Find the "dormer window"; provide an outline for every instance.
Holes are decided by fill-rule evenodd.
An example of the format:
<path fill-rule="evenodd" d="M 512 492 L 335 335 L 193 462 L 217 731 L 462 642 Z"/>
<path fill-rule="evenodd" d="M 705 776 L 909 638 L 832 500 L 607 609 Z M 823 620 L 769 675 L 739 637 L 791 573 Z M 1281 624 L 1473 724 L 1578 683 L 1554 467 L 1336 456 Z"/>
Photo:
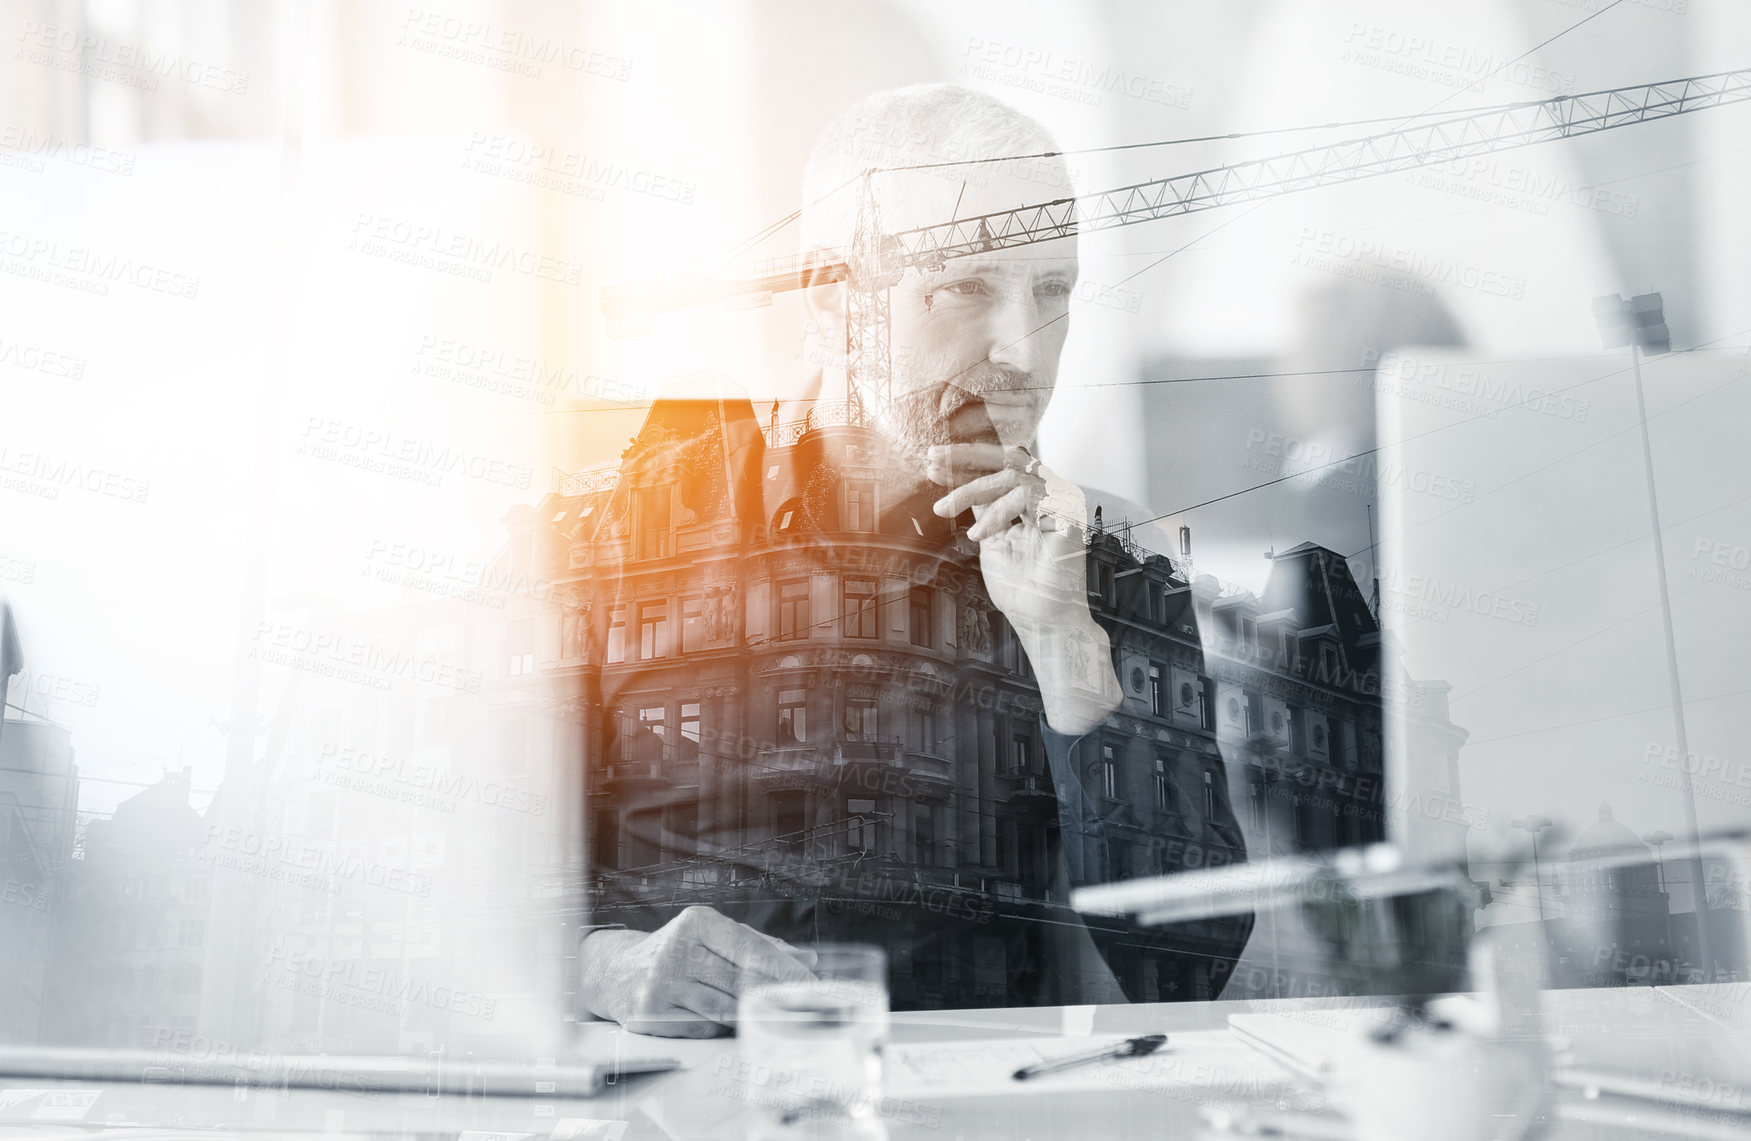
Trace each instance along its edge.
<path fill-rule="evenodd" d="M 872 532 L 876 530 L 876 510 L 875 487 L 873 480 L 848 480 L 845 485 L 845 507 L 844 530 L 855 532 Z"/>
<path fill-rule="evenodd" d="M 651 488 L 641 488 L 635 494 L 635 523 L 637 539 L 636 557 L 646 559 L 666 557 L 669 553 L 672 520 L 671 489 L 667 486 Z"/>
<path fill-rule="evenodd" d="M 1109 606 L 1113 605 L 1115 600 L 1115 580 L 1113 566 L 1104 562 L 1098 562 L 1094 581 L 1090 586 L 1090 593 L 1094 595 Z"/>
<path fill-rule="evenodd" d="M 775 534 L 787 533 L 801 526 L 803 515 L 800 499 L 791 499 L 782 504 L 772 518 L 771 531 Z"/>

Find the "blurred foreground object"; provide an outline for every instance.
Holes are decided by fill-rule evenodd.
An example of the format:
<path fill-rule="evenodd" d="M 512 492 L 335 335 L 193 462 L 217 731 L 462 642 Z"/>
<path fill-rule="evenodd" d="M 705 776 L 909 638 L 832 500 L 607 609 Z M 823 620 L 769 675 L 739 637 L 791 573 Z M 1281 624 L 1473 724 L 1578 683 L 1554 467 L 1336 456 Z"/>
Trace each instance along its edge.
<path fill-rule="evenodd" d="M 1465 931 L 1465 918 L 1482 893 L 1461 862 L 1414 866 L 1392 845 L 1382 844 L 1314 856 L 1261 862 L 1078 890 L 1072 900 L 1076 909 L 1102 914 L 1130 914 L 1147 924 L 1276 908 L 1300 907 L 1335 963 L 1361 956 L 1380 965 L 1380 991 L 1392 999 L 1384 1010 L 1360 1010 L 1316 1026 L 1291 1014 L 1244 1013 L 1229 1017 L 1235 1033 L 1282 1064 L 1326 1088 L 1359 1141 L 1383 1141 L 1411 1136 L 1452 1141 L 1513 1141 L 1538 1135 L 1555 1117 L 1585 1119 L 1602 1095 L 1649 1113 L 1696 1108 L 1693 1097 L 1678 1085 L 1651 1085 L 1628 1074 L 1570 1067 L 1543 1028 L 1544 964 L 1512 961 L 1503 951 L 1500 930 Z M 1711 865 L 1710 883 L 1751 883 L 1751 836 L 1731 832 L 1681 846 L 1680 857 Z M 1606 883 L 1629 884 L 1620 871 L 1649 862 L 1645 853 L 1626 851 L 1570 861 L 1569 872 L 1596 876 Z M 1256 1124 L 1223 1110 L 1214 1126 L 1246 1132 Z M 1729 1028 L 1742 1036 L 1751 1022 L 1741 1009 Z M 1717 908 L 1744 916 L 1743 899 Z M 1731 942 L 1741 950 L 1746 944 L 1742 926 Z M 1558 1095 L 1578 1092 L 1579 1101 L 1559 1102 Z"/>

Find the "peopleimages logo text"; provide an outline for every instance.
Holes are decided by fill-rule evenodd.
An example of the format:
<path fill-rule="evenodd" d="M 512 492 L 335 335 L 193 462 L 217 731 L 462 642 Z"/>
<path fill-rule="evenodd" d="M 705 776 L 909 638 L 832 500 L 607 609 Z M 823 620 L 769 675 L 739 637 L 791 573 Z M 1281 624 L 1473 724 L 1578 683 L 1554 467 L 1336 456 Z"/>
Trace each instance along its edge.
<path fill-rule="evenodd" d="M 197 298 L 201 282 L 200 277 L 84 246 L 64 246 L 61 242 L 15 231 L 0 230 L 0 256 L 16 260 L 8 270 L 22 276 L 66 275 L 89 286 L 91 292 L 106 293 L 110 284 L 119 284 L 190 300 Z"/>
<path fill-rule="evenodd" d="M 300 453 L 315 455 L 319 458 L 335 458 L 320 450 L 326 449 L 373 459 L 404 464 L 433 473 L 454 473 L 518 489 L 527 489 L 532 482 L 533 468 L 467 451 L 453 445 L 442 445 L 382 429 L 353 424 L 333 418 L 311 416 L 305 425 Z"/>
<path fill-rule="evenodd" d="M 1377 487 L 1395 487 L 1462 503 L 1470 503 L 1476 496 L 1476 482 L 1408 466 L 1397 460 L 1381 460 L 1375 451 L 1339 456 L 1331 445 L 1253 428 L 1249 430 L 1246 446 L 1249 455 L 1257 448 L 1267 459 L 1255 458 L 1247 465 L 1257 470 L 1269 470 L 1319 483 L 1331 482 L 1338 476 L 1356 476 L 1360 483 L 1357 489 L 1370 491 Z"/>
<path fill-rule="evenodd" d="M 148 81 L 147 90 L 156 90 L 156 79 L 173 79 L 228 94 L 246 94 L 251 74 L 216 63 L 185 57 L 176 52 L 158 51 L 146 45 L 125 42 L 81 28 L 44 25 L 32 20 L 23 22 L 18 39 L 21 49 L 18 57 L 38 63 L 54 63 L 52 53 L 61 55 L 67 63 L 77 63 L 82 73 L 100 73 L 104 67 L 135 73 L 135 78 Z"/>
<path fill-rule="evenodd" d="M 1496 375 L 1480 367 L 1453 362 L 1434 361 L 1370 348 L 1364 350 L 1361 359 L 1361 368 L 1377 370 L 1373 376 L 1363 375 L 1362 382 L 1380 386 L 1383 381 L 1405 381 L 1408 387 L 1398 392 L 1383 388 L 1388 394 L 1411 395 L 1419 388 L 1435 388 L 1456 396 L 1474 398 L 1484 406 L 1484 412 L 1518 408 L 1580 423 L 1587 422 L 1592 402 L 1563 391 L 1528 385 Z"/>
<path fill-rule="evenodd" d="M 487 282 L 493 270 L 503 270 L 569 286 L 581 285 L 584 269 L 580 262 L 436 226 L 363 211 L 356 216 L 348 249 Z"/>

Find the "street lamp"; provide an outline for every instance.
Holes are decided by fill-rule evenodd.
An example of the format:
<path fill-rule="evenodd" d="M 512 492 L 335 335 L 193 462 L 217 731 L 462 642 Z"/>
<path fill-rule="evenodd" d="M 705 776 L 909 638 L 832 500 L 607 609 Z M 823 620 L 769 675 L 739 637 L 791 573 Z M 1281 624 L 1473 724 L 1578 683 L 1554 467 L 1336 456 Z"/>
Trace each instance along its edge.
<path fill-rule="evenodd" d="M 1534 888 L 1541 928 L 1545 922 L 1542 894 L 1542 883 L 1538 855 L 1538 836 L 1541 831 L 1552 826 L 1553 822 L 1548 816 L 1530 815 L 1511 821 L 1512 826 L 1529 832 L 1532 838 L 1534 863 L 1535 867 Z"/>
<path fill-rule="evenodd" d="M 1704 967 L 1705 980 L 1712 979 L 1714 962 L 1708 932 L 1706 897 L 1702 894 L 1703 874 L 1695 800 L 1690 768 L 1684 708 L 1669 595 L 1640 362 L 1642 351 L 1662 354 L 1670 351 L 1670 334 L 1664 318 L 1662 295 L 1655 291 L 1626 299 L 1614 294 L 1594 298 L 1592 308 L 1605 348 L 1630 348 L 1646 477 L 1657 583 L 1659 591 L 1677 749 L 1684 763 L 1678 766 L 1690 860 L 1698 938 L 1697 949 Z"/>
<path fill-rule="evenodd" d="M 1675 838 L 1670 832 L 1659 830 L 1643 836 L 1643 841 L 1655 847 L 1658 879 L 1661 893 L 1668 895 L 1663 905 L 1664 950 L 1671 955 L 1675 964 L 1677 956 L 1671 933 L 1671 904 L 1664 880 L 1662 855 L 1663 845 Z"/>
<path fill-rule="evenodd" d="M 1659 878 L 1659 885 L 1662 892 L 1666 891 L 1663 874 L 1663 863 L 1661 859 L 1661 854 L 1664 844 L 1671 841 L 1675 838 L 1671 833 L 1661 830 L 1642 836 L 1644 842 L 1654 846 L 1656 850 L 1656 860 Z"/>

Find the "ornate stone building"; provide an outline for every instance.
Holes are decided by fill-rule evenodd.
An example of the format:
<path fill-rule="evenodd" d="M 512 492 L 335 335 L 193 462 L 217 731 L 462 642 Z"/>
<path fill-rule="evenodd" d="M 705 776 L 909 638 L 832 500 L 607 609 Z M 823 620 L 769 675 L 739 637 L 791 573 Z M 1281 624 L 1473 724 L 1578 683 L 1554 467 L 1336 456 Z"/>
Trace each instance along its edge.
<path fill-rule="evenodd" d="M 1100 823 L 1080 837 L 1063 838 L 1045 758 L 1038 689 L 1015 634 L 986 598 L 964 536 L 944 560 L 945 522 L 899 494 L 885 474 L 883 443 L 838 408 L 820 407 L 808 423 L 759 425 L 746 398 L 657 402 L 616 469 L 573 476 L 536 508 L 511 514 L 512 548 L 528 550 L 563 602 L 545 634 L 510 621 L 503 658 L 541 660 L 528 682 L 577 724 L 591 883 L 601 900 L 632 883 L 642 903 L 718 903 L 734 892 L 771 901 L 804 882 L 847 911 L 900 923 L 910 908 L 984 922 L 1003 917 L 1044 924 L 1069 917 L 1047 855 L 1060 842 L 1081 844 L 1090 878 L 1116 879 L 1381 838 L 1383 826 L 1381 695 L 1413 691 L 1401 678 L 1382 683 L 1380 630 L 1341 556 L 1311 543 L 1276 556 L 1263 596 L 1233 591 L 1097 522 L 1089 531 L 1088 601 L 1110 636 L 1125 702 L 1074 754 Z M 1096 930 L 1125 989 L 1136 998 L 1205 998 L 1223 985 L 1229 924 L 1175 928 L 1176 946 L 1199 948 L 1190 967 Z M 972 990 L 996 996 L 1018 968 L 1002 947 L 975 940 L 967 954 L 892 964 L 897 1001 Z M 1464 734 L 1451 730 L 1444 766 Z"/>

